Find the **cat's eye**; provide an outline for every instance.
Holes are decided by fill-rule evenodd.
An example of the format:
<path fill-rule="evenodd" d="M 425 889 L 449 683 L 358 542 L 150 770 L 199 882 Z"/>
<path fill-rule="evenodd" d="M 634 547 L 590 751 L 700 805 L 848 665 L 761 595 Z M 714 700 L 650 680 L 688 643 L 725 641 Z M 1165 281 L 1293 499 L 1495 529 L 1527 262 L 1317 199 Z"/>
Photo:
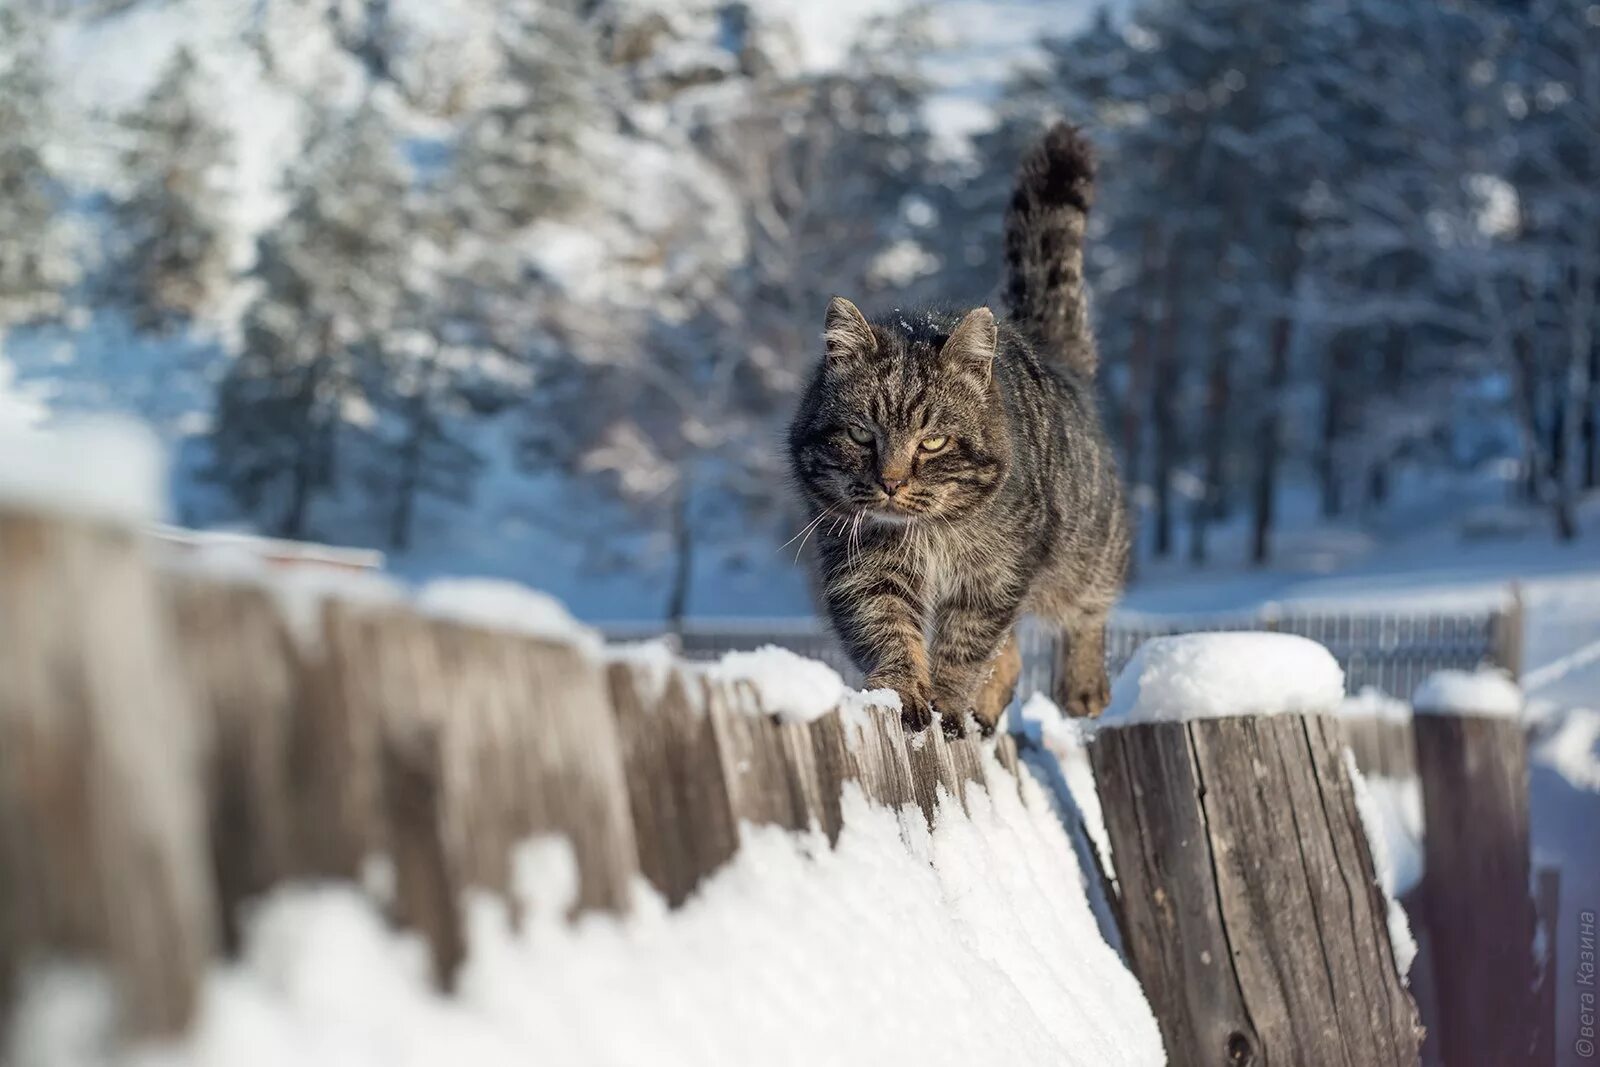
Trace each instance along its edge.
<path fill-rule="evenodd" d="M 949 443 L 949 437 L 944 435 L 938 435 L 923 439 L 920 443 L 920 448 L 926 452 L 937 452 L 943 450 Z"/>
<path fill-rule="evenodd" d="M 859 444 L 871 444 L 874 440 L 874 435 L 870 429 L 857 425 L 851 425 L 847 431 L 850 437 Z"/>

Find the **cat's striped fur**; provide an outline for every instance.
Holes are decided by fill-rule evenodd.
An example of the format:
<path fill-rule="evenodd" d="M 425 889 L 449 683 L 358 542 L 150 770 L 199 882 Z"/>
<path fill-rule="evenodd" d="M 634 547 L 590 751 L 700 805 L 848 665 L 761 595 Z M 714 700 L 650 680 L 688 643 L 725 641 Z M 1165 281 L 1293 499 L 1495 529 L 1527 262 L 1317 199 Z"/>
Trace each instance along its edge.
<path fill-rule="evenodd" d="M 1093 169 L 1087 146 L 1072 128 L 1058 124 L 1026 158 L 1006 223 L 1010 321 L 997 321 L 987 307 L 960 314 L 939 311 L 897 312 L 870 322 L 847 300 L 835 297 L 826 314 L 824 358 L 802 400 L 789 432 L 793 472 L 814 524 L 819 583 L 831 620 L 872 686 L 898 690 L 907 724 L 920 729 L 939 710 L 948 729 L 959 729 L 970 711 L 988 731 L 1009 700 L 1019 663 L 1011 633 L 1020 613 L 1031 612 L 1061 624 L 1066 640 L 1057 698 L 1072 714 L 1097 715 L 1108 699 L 1102 647 L 1105 619 L 1123 581 L 1129 545 L 1119 480 L 1094 397 L 1095 354 L 1082 283 L 1082 244 Z"/>

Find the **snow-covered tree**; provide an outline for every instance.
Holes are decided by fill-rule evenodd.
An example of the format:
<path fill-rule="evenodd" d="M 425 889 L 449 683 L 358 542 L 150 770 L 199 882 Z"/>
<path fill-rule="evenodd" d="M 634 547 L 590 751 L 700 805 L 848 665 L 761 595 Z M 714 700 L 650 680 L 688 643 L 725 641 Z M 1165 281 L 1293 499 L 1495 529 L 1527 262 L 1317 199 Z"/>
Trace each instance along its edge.
<path fill-rule="evenodd" d="M 62 194 L 45 161 L 44 152 L 52 131 L 50 91 L 41 58 L 45 49 L 40 26 L 22 5 L 0 5 L 0 334 L 8 326 L 54 312 L 63 305 L 63 289 L 71 272 L 59 226 Z"/>
<path fill-rule="evenodd" d="M 261 241 L 254 275 L 260 291 L 244 317 L 243 347 L 220 388 L 214 443 L 218 474 L 245 509 L 281 535 L 302 536 L 309 531 L 313 496 L 336 487 L 338 453 L 376 421 L 373 398 L 381 394 L 386 377 L 385 348 L 406 309 L 413 237 L 409 221 L 410 175 L 397 154 L 392 128 L 370 103 L 345 120 L 327 125 L 313 140 L 306 163 L 294 177 L 295 200 L 286 218 Z"/>
<path fill-rule="evenodd" d="M 210 120 L 194 57 L 184 48 L 176 54 L 140 109 L 122 121 L 129 143 L 122 160 L 129 184 L 126 193 L 116 200 L 114 214 L 121 244 L 108 283 L 116 299 L 127 307 L 137 328 L 158 333 L 217 308 L 230 284 L 228 236 L 223 211 L 225 193 L 218 182 L 230 152 L 229 137 Z"/>
<path fill-rule="evenodd" d="M 465 176 L 475 225 L 485 229 L 524 227 L 540 219 L 569 210 L 582 200 L 595 174 L 595 160 L 584 148 L 585 137 L 616 123 L 615 113 L 605 98 L 610 79 L 602 63 L 596 25 L 581 14 L 579 0 L 519 0 L 499 6 L 493 29 L 500 64 L 494 86 L 486 91 L 487 102 L 471 114 L 461 132 L 456 172 Z"/>

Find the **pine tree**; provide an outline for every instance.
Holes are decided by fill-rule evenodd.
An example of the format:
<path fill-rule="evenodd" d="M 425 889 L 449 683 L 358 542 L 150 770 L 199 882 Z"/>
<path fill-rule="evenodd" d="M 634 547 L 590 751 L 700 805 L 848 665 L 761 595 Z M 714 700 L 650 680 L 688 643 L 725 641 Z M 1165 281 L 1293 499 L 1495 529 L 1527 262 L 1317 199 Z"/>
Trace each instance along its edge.
<path fill-rule="evenodd" d="M 141 108 L 121 123 L 132 142 L 122 156 L 131 187 L 114 205 L 123 246 L 112 271 L 113 296 L 128 309 L 137 328 L 163 333 L 216 307 L 230 284 L 226 232 L 220 213 L 219 170 L 228 162 L 229 137 L 212 125 L 196 96 L 198 71 L 192 55 L 185 48 L 177 53 Z"/>
<path fill-rule="evenodd" d="M 58 311 L 69 267 L 57 223 L 62 196 L 42 156 L 51 129 L 48 84 L 40 58 L 45 51 L 39 28 L 18 5 L 0 5 L 0 329 Z"/>
<path fill-rule="evenodd" d="M 481 228 L 520 229 L 539 219 L 566 212 L 582 201 L 594 168 L 583 147 L 585 132 L 614 121 L 604 99 L 606 80 L 595 27 L 582 16 L 578 0 L 516 0 L 499 8 L 496 34 L 502 65 L 492 99 L 469 119 L 462 134 L 456 171 L 468 181 L 474 220 Z"/>
<path fill-rule="evenodd" d="M 300 537 L 309 531 L 313 496 L 338 489 L 336 460 L 340 451 L 362 437 L 376 416 L 373 400 L 382 396 L 387 378 L 385 347 L 402 318 L 407 300 L 406 280 L 412 237 L 408 216 L 410 177 L 395 152 L 392 130 L 369 104 L 345 121 L 326 126 L 314 140 L 307 164 L 295 177 L 295 200 L 287 217 L 261 241 L 254 276 L 261 289 L 245 316 L 243 349 L 221 385 L 213 444 L 220 478 L 244 508 L 282 536 Z"/>

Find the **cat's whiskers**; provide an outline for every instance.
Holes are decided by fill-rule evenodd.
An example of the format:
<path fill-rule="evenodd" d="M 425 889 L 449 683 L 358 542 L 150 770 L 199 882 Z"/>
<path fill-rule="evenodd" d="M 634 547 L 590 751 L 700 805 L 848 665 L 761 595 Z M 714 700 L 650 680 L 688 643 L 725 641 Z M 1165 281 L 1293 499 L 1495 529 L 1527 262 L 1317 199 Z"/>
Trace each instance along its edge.
<path fill-rule="evenodd" d="M 808 534 L 824 519 L 828 517 L 831 509 L 825 509 L 804 525 L 801 530 L 777 548 L 780 552 L 790 544 Z M 802 548 L 805 541 L 802 540 Z"/>
<path fill-rule="evenodd" d="M 811 535 L 820 523 L 821 519 L 827 515 L 825 511 L 807 530 L 803 531 L 805 535 L 801 540 L 795 554 L 794 561 L 797 564 L 802 553 Z"/>

